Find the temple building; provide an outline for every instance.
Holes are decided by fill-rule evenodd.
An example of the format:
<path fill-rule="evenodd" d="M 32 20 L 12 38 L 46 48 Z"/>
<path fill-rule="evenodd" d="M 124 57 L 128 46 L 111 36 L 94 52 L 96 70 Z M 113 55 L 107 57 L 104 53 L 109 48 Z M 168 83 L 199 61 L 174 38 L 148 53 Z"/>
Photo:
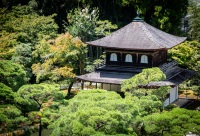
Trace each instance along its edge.
<path fill-rule="evenodd" d="M 120 84 L 124 79 L 128 79 L 141 72 L 143 68 L 159 67 L 166 75 L 166 80 L 157 82 L 153 82 L 147 85 L 150 86 L 158 87 L 163 86 L 171 86 L 171 90 L 169 95 L 164 104 L 165 106 L 175 101 L 178 97 L 178 85 L 189 78 L 194 74 L 192 71 L 181 68 L 178 65 L 175 61 L 167 62 L 167 50 L 185 41 L 187 37 L 178 37 L 164 32 L 146 23 L 140 18 L 136 17 L 131 23 L 114 32 L 107 36 L 97 40 L 88 42 L 86 43 L 90 46 L 100 47 L 104 48 L 106 55 L 106 60 L 105 64 L 100 67 L 96 68 L 94 72 L 83 75 L 77 76 L 77 79 L 81 80 L 83 89 L 85 81 L 86 82 L 101 83 L 101 88 L 107 90 L 120 91 L 121 87 Z"/>

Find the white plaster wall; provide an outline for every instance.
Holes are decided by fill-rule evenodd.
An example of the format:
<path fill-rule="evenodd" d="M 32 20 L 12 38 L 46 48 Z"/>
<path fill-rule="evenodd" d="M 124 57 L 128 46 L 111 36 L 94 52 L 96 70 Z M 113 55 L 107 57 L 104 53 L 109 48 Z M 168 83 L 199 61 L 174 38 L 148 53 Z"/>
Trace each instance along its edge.
<path fill-rule="evenodd" d="M 176 87 L 170 89 L 170 93 L 169 98 L 167 98 L 164 102 L 164 107 L 168 106 L 170 104 L 176 100 L 178 99 L 178 86 L 174 86 Z"/>
<path fill-rule="evenodd" d="M 111 90 L 112 91 L 120 91 L 121 90 L 121 86 L 120 85 L 116 85 L 110 84 L 112 85 L 108 84 L 103 84 L 102 82 L 102 87 L 104 88 L 101 88 L 109 91 Z"/>
<path fill-rule="evenodd" d="M 102 89 L 109 90 L 110 90 L 110 84 L 103 84 L 102 82 Z"/>
<path fill-rule="evenodd" d="M 121 91 L 121 86 L 119 85 L 111 85 L 111 90 L 114 91 Z"/>

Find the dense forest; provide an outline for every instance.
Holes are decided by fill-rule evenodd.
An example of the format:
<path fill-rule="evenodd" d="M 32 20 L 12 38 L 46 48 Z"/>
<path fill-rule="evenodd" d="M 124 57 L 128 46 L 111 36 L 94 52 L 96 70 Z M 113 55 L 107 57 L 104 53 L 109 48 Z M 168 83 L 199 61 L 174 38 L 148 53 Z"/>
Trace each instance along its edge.
<path fill-rule="evenodd" d="M 200 134 L 200 108 L 191 110 L 180 108 L 175 105 L 170 105 L 164 108 L 162 104 L 169 91 L 169 87 L 163 87 L 156 89 L 150 89 L 147 94 L 145 89 L 135 87 L 141 83 L 162 80 L 166 78 L 162 71 L 157 68 L 148 69 L 137 75 L 123 82 L 121 91 L 125 94 L 123 98 L 116 92 L 97 89 L 93 89 L 86 91 L 71 92 L 72 85 L 76 82 L 76 75 L 82 74 L 93 71 L 96 64 L 102 63 L 106 57 L 102 55 L 103 49 L 88 47 L 85 42 L 97 39 L 107 35 L 131 22 L 137 15 L 137 11 L 140 11 L 140 16 L 146 22 L 157 28 L 174 35 L 188 37 L 187 41 L 169 50 L 169 59 L 175 59 L 181 67 L 195 71 L 195 76 L 186 82 L 180 85 L 181 89 L 190 90 L 195 91 L 199 98 L 200 89 L 200 2 L 196 0 L 186 1 L 188 0 L 89 0 L 1 0 L 0 3 L 0 135 L 31 135 L 34 131 L 39 131 L 39 136 L 42 136 L 42 129 L 50 129 L 52 136 L 87 135 L 123 135 L 154 136 L 185 135 L 189 133 Z M 147 72 L 149 76 L 147 80 L 143 78 Z M 133 88 L 133 92 L 127 91 L 127 88 Z M 63 86 L 68 88 L 63 90 Z"/>

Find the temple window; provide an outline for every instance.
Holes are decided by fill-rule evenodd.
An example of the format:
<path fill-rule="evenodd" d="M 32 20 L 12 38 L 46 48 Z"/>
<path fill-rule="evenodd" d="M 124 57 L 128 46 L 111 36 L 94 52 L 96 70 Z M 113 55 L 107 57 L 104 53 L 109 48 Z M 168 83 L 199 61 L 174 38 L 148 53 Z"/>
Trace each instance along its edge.
<path fill-rule="evenodd" d="M 141 59 L 140 63 L 144 63 L 148 64 L 148 57 L 146 55 L 142 55 L 141 58 Z"/>
<path fill-rule="evenodd" d="M 132 55 L 128 54 L 127 54 L 125 58 L 125 62 L 133 62 L 132 59 Z"/>
<path fill-rule="evenodd" d="M 110 61 L 117 61 L 117 54 L 116 53 L 112 53 L 110 56 Z"/>

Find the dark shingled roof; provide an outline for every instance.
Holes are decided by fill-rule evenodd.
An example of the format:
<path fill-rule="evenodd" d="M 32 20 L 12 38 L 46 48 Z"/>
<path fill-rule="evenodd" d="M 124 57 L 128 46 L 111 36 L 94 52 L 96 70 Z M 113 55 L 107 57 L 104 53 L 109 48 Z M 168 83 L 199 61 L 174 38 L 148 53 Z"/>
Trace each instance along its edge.
<path fill-rule="evenodd" d="M 129 71 L 125 72 L 127 68 L 123 67 L 125 68 L 119 67 L 117 70 L 117 67 L 113 70 L 113 68 L 109 67 L 103 67 L 101 70 L 101 68 L 97 71 L 87 74 L 79 76 L 76 77 L 79 79 L 85 81 L 101 83 L 116 84 L 121 84 L 121 83 L 124 79 L 128 79 L 132 77 L 136 74 L 141 72 L 142 69 L 136 68 L 134 69 L 133 67 L 132 71 Z M 173 62 L 166 63 L 160 66 L 159 68 L 164 72 L 166 76 L 166 80 L 161 81 L 157 82 L 152 82 L 147 85 L 143 85 L 146 87 L 148 87 L 155 86 L 153 87 L 166 86 L 172 86 L 177 85 L 188 79 L 195 74 L 194 71 L 183 69 L 179 67 L 178 66 L 176 62 L 172 61 Z M 103 70 L 107 69 L 106 70 L 108 71 L 101 71 Z M 111 71 L 112 69 L 113 71 Z"/>
<path fill-rule="evenodd" d="M 107 48 L 123 49 L 128 50 L 151 50 L 168 49 L 173 47 L 181 43 L 185 40 L 186 40 L 186 37 L 178 37 L 164 32 L 142 21 L 133 21 L 133 22 L 107 36 L 97 40 L 89 42 L 86 43 L 90 45 L 97 46 Z"/>
<path fill-rule="evenodd" d="M 129 73 L 113 72 L 97 71 L 95 72 L 94 72 L 87 74 L 79 76 L 77 76 L 78 79 L 91 82 L 103 83 L 114 84 L 120 84 L 124 79 L 128 79 L 135 75 L 134 73 Z"/>

